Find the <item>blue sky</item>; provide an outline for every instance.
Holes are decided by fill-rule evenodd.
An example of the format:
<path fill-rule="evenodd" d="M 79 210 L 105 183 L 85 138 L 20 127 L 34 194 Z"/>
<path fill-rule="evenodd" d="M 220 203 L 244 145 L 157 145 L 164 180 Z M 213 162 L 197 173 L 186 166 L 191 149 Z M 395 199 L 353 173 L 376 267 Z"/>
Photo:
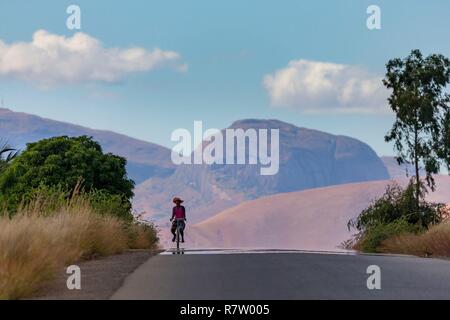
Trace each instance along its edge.
<path fill-rule="evenodd" d="M 277 118 L 297 125 L 355 137 L 369 144 L 381 155 L 392 153 L 392 148 L 383 142 L 383 136 L 392 124 L 393 118 L 384 105 L 369 112 L 361 112 L 366 102 L 358 95 L 356 101 L 362 108 L 341 112 L 329 92 L 311 94 L 301 91 L 286 97 L 286 89 L 282 89 L 282 97 L 275 101 L 263 79 L 268 75 L 272 77 L 274 90 L 281 86 L 284 78 L 276 76 L 278 71 L 288 69 L 291 61 L 306 61 L 301 67 L 295 66 L 297 80 L 305 77 L 305 69 L 329 63 L 333 66 L 345 66 L 350 71 L 331 79 L 338 82 L 343 79 L 372 80 L 383 76 L 385 64 L 389 58 L 406 56 L 412 48 L 420 48 L 424 54 L 440 53 L 450 57 L 450 2 L 445 0 L 347 1 L 148 1 L 0 1 L 0 40 L 9 47 L 23 41 L 29 43 L 37 30 L 44 30 L 49 34 L 73 37 L 77 30 L 68 30 L 66 26 L 66 8 L 72 3 L 81 7 L 81 32 L 100 41 L 102 48 L 117 48 L 124 50 L 137 46 L 150 52 L 155 48 L 177 53 L 177 66 L 162 66 L 138 72 L 122 71 L 114 81 L 82 78 L 87 74 L 82 74 L 73 82 L 57 81 L 43 85 L 37 78 L 25 79 L 17 73 L 0 72 L 0 95 L 5 101 L 5 107 L 99 129 L 107 129 L 171 147 L 170 134 L 176 128 L 192 129 L 194 120 L 203 120 L 205 127 L 222 128 L 241 118 Z M 382 30 L 368 30 L 366 26 L 366 7 L 376 3 L 381 9 Z M 189 67 L 182 73 L 177 67 L 185 64 Z M 305 96 L 312 108 L 305 108 Z M 49 70 L 41 70 L 40 76 Z"/>

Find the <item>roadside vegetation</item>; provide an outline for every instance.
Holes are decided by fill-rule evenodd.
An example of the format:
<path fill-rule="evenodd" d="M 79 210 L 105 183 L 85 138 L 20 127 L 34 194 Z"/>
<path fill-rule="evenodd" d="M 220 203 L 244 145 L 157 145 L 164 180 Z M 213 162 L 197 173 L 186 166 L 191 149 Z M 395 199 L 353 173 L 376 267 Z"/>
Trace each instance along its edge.
<path fill-rule="evenodd" d="M 382 242 L 379 248 L 380 252 L 391 253 L 410 254 L 425 257 L 443 257 L 450 258 L 450 221 L 448 220 L 439 224 L 431 226 L 428 230 L 420 233 L 403 233 L 389 238 Z"/>
<path fill-rule="evenodd" d="M 409 56 L 403 59 L 392 59 L 386 64 L 387 72 L 383 83 L 391 92 L 388 102 L 395 115 L 395 122 L 385 137 L 386 142 L 393 142 L 399 164 L 410 163 L 414 166 L 414 174 L 406 188 L 395 184 L 388 187 L 384 195 L 370 204 L 356 219 L 349 221 L 348 227 L 357 231 L 354 238 L 344 243 L 345 247 L 367 252 L 401 253 L 430 257 L 450 257 L 450 230 L 449 211 L 445 204 L 426 202 L 426 194 L 436 188 L 433 175 L 439 173 L 443 165 L 450 170 L 450 98 L 447 88 L 450 83 L 450 60 L 442 55 L 434 54 L 424 58 L 419 50 L 413 50 Z M 426 173 L 424 179 L 420 175 L 421 169 Z"/>
<path fill-rule="evenodd" d="M 349 221 L 348 225 L 349 229 L 355 229 L 357 232 L 352 239 L 345 243 L 345 247 L 369 253 L 393 253 L 412 254 L 422 256 L 450 256 L 450 244 L 449 211 L 446 205 L 426 202 L 422 199 L 419 203 L 419 212 L 416 211 L 415 190 L 413 180 L 405 188 L 395 184 L 389 185 L 384 193 L 380 198 L 373 201 L 367 208 L 363 210 L 357 218 Z"/>
<path fill-rule="evenodd" d="M 153 224 L 136 219 L 131 210 L 131 202 L 133 182 L 127 178 L 125 168 L 125 159 L 109 154 L 103 154 L 99 145 L 88 137 L 69 138 L 65 137 L 56 137 L 28 145 L 26 150 L 18 155 L 10 148 L 3 148 L 0 164 L 0 299 L 17 299 L 30 296 L 38 290 L 64 266 L 83 260 L 120 253 L 130 249 L 156 249 L 158 242 L 157 231 Z"/>

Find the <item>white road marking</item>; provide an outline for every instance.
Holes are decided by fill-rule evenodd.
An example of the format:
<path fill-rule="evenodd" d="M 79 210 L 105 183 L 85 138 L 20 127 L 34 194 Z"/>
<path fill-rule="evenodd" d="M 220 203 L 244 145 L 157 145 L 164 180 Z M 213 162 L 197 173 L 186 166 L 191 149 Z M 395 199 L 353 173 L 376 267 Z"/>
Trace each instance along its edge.
<path fill-rule="evenodd" d="M 317 254 L 340 255 L 354 255 L 359 254 L 355 251 L 348 250 L 336 251 L 320 251 L 310 250 L 274 249 L 213 249 L 187 249 L 181 248 L 177 250 L 176 248 L 171 248 L 159 254 L 162 255 L 185 254 L 242 254 L 256 254 L 279 253 L 312 253 Z"/>

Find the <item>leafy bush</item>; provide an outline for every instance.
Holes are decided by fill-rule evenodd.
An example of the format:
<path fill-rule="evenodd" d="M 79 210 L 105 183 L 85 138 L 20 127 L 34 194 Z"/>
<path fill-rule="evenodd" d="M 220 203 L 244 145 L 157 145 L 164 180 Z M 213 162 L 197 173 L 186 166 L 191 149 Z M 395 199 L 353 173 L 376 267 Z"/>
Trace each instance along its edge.
<path fill-rule="evenodd" d="M 94 211 L 100 214 L 104 214 L 107 213 L 114 216 L 123 218 L 129 220 L 133 219 L 131 203 L 128 200 L 124 195 L 112 194 L 105 190 L 91 190 L 87 195 Z"/>
<path fill-rule="evenodd" d="M 432 224 L 439 223 L 442 219 L 446 207 L 442 204 L 429 203 L 423 200 L 419 201 L 419 209 L 418 214 L 416 209 L 415 188 L 414 183 L 411 181 L 405 189 L 396 184 L 388 185 L 385 192 L 382 197 L 374 201 L 365 209 L 361 213 L 357 218 L 349 221 L 348 226 L 349 229 L 354 228 L 361 232 L 372 227 L 382 224 L 388 224 L 396 221 L 402 219 L 409 224 L 414 225 L 416 224 L 426 228 Z"/>
<path fill-rule="evenodd" d="M 145 248 L 147 243 L 154 244 L 159 243 L 158 231 L 156 227 L 153 223 L 149 222 L 144 222 L 134 221 L 126 226 L 128 237 L 128 247 L 131 249 L 136 249 Z"/>
<path fill-rule="evenodd" d="M 392 237 L 405 234 L 417 233 L 421 229 L 416 225 L 412 225 L 404 219 L 399 219 L 392 222 L 385 224 L 380 224 L 374 225 L 367 229 L 361 234 L 359 238 L 356 242 L 353 248 L 362 251 L 366 252 L 375 253 L 382 252 L 379 248 L 383 241 Z"/>

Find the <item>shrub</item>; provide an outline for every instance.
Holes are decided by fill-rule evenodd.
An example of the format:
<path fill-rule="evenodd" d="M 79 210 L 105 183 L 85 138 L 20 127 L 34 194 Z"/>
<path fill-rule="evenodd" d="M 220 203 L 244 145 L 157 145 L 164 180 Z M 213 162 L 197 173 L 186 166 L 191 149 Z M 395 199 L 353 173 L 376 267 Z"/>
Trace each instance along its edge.
<path fill-rule="evenodd" d="M 75 202 L 85 201 L 89 203 L 93 212 L 102 215 L 106 214 L 118 217 L 127 220 L 133 220 L 131 205 L 124 195 L 112 194 L 105 190 L 93 190 L 86 192 L 78 185 L 72 190 L 68 190 L 60 186 L 50 187 L 41 184 L 39 187 L 29 190 L 22 197 L 21 201 L 12 209 L 5 204 L 0 214 L 8 213 L 11 218 L 15 213 L 24 211 L 31 212 L 39 212 L 40 215 L 52 214 L 60 208 Z M 5 197 L 0 195 L 0 203 Z"/>
<path fill-rule="evenodd" d="M 149 246 L 149 244 L 155 244 L 159 242 L 159 238 L 157 237 L 158 231 L 153 223 L 146 222 L 146 223 L 142 222 L 138 222 L 134 221 L 133 223 L 130 223 L 126 226 L 128 235 L 129 235 L 128 240 L 128 247 L 131 249 L 138 249 L 145 248 Z"/>
<path fill-rule="evenodd" d="M 394 236 L 406 234 L 414 233 L 418 232 L 420 228 L 416 225 L 412 225 L 404 219 L 399 219 L 395 221 L 385 224 L 380 224 L 374 225 L 365 230 L 365 232 L 361 234 L 359 238 L 354 245 L 354 249 L 366 252 L 373 253 L 377 253 L 382 252 L 379 247 L 383 241 Z"/>
<path fill-rule="evenodd" d="M 99 214 L 105 214 L 105 213 L 128 220 L 133 220 L 132 209 L 131 204 L 126 197 L 127 196 L 116 194 L 112 194 L 105 190 L 91 190 L 87 195 L 91 204 L 93 209 Z"/>
<path fill-rule="evenodd" d="M 367 208 L 363 210 L 357 218 L 349 221 L 348 226 L 349 229 L 354 228 L 361 232 L 367 229 L 383 224 L 388 224 L 401 219 L 409 224 L 418 224 L 422 227 L 426 228 L 432 224 L 439 223 L 442 219 L 445 212 L 445 206 L 442 204 L 429 203 L 423 200 L 419 201 L 419 213 L 417 215 L 414 184 L 411 181 L 405 189 L 396 184 L 388 185 L 385 192 L 382 196 L 371 203 Z"/>

